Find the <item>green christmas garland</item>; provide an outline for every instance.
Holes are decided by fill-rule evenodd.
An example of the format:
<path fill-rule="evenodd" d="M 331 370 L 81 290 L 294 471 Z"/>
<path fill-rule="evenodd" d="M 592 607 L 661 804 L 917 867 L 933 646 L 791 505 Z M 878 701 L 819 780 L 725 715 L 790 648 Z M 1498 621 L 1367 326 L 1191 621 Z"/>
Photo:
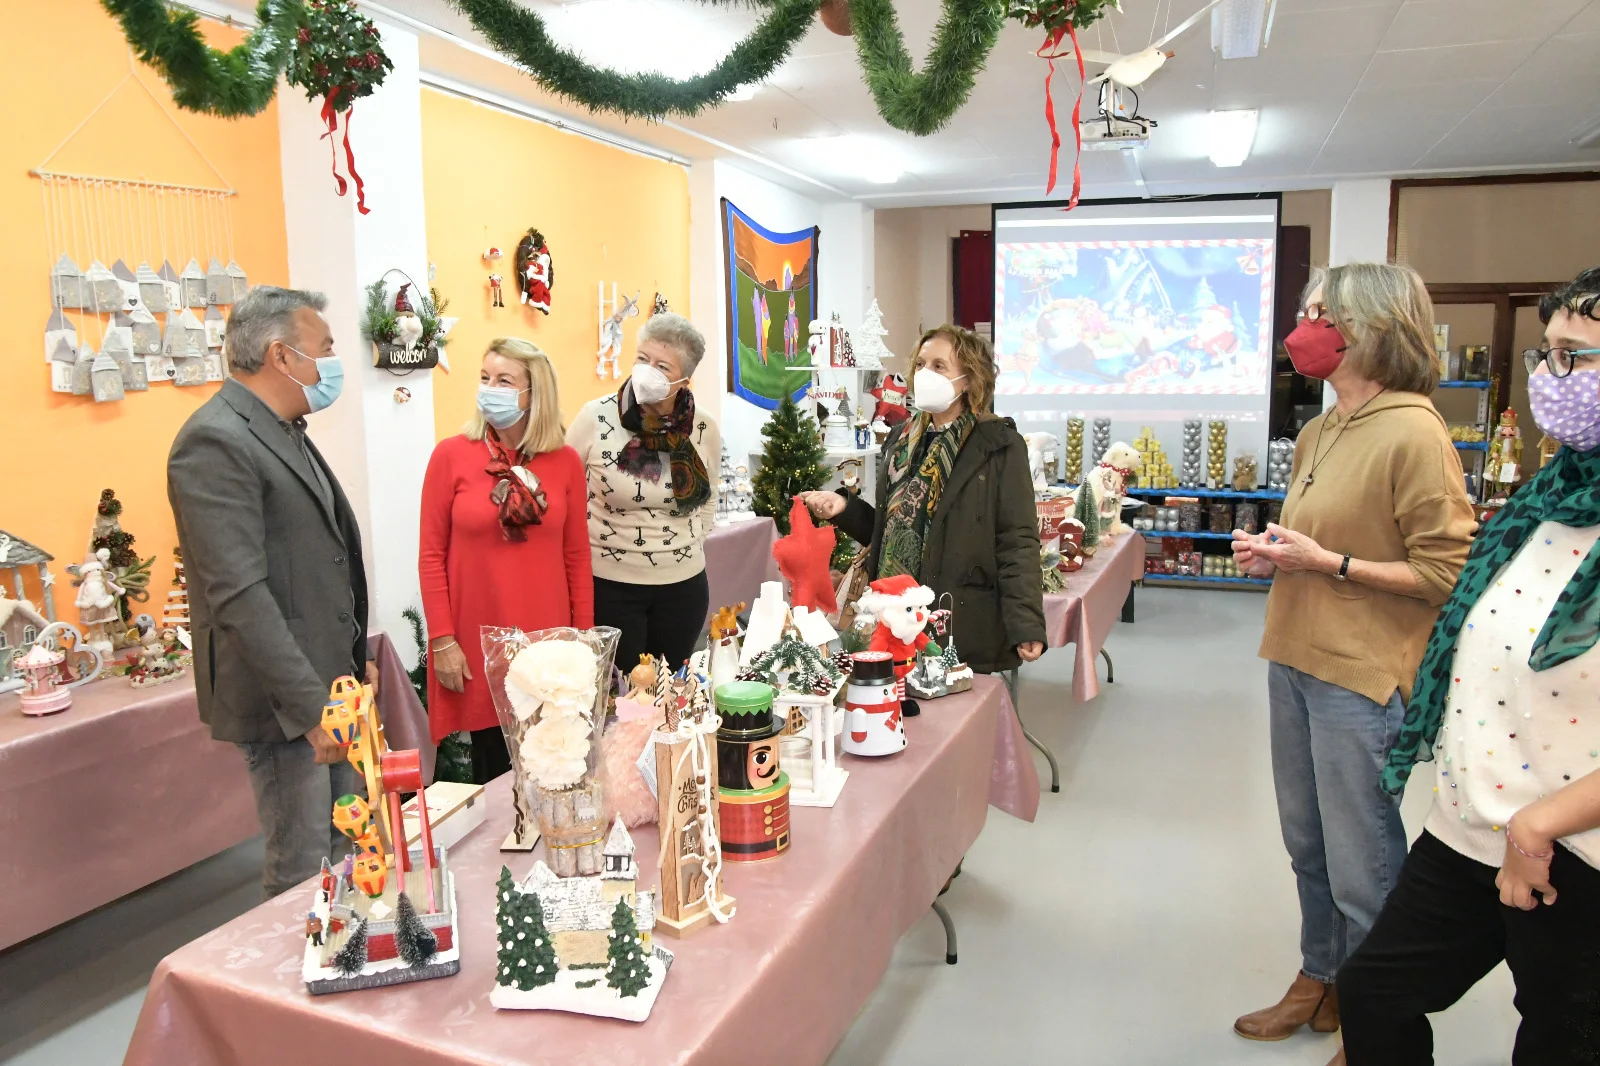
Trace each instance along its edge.
<path fill-rule="evenodd" d="M 994 0 L 945 0 L 934 43 L 923 72 L 914 71 L 891 0 L 850 0 L 851 24 L 865 80 L 885 121 L 893 127 L 924 137 L 937 131 L 965 104 L 976 77 L 996 43 L 1006 15 L 1004 6 Z"/>
<path fill-rule="evenodd" d="M 553 41 L 539 15 L 509 0 L 450 0 L 452 5 L 464 13 L 495 48 L 522 65 L 542 87 L 598 112 L 614 112 L 655 121 L 668 115 L 691 116 L 726 97 L 741 86 L 760 82 L 781 64 L 809 28 L 821 0 L 751 0 L 768 11 L 762 22 L 711 71 L 681 81 L 656 73 L 625 74 L 595 66 Z M 729 0 L 706 0 L 725 4 Z"/>
<path fill-rule="evenodd" d="M 279 73 L 288 65 L 303 11 L 297 0 L 262 0 L 257 9 L 258 26 L 240 44 L 225 52 L 206 45 L 197 27 L 198 14 L 185 10 L 169 10 L 162 0 L 101 0 L 106 10 L 119 20 L 128 41 L 142 61 L 156 69 L 170 86 L 175 102 L 183 109 L 226 117 L 250 116 L 261 112 L 274 97 Z"/>

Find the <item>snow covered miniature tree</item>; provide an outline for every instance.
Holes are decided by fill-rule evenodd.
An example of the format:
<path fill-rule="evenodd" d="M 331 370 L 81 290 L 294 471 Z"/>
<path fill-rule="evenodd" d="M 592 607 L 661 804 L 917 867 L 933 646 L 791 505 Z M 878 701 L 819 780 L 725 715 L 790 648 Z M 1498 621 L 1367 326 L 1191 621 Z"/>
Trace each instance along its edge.
<path fill-rule="evenodd" d="M 395 937 L 397 952 L 400 958 L 410 967 L 423 966 L 433 959 L 438 949 L 437 936 L 422 923 L 409 896 L 402 891 L 397 906 Z"/>
<path fill-rule="evenodd" d="M 740 680 L 760 681 L 781 690 L 786 689 L 793 692 L 825 694 L 842 678 L 839 668 L 812 646 L 791 633 L 784 636 L 770 648 L 754 657 L 739 676 Z M 787 674 L 787 680 L 780 679 L 782 674 Z"/>
<path fill-rule="evenodd" d="M 509 869 L 503 866 L 497 886 L 498 900 L 497 916 L 499 949 L 497 955 L 499 971 L 497 983 L 528 991 L 555 980 L 557 971 L 556 959 L 537 895 L 515 889 Z"/>
<path fill-rule="evenodd" d="M 624 997 L 636 996 L 649 984 L 649 967 L 643 951 L 632 911 L 625 898 L 619 898 L 612 915 L 612 930 L 609 937 L 608 956 L 609 964 L 606 975 L 607 984 Z"/>
<path fill-rule="evenodd" d="M 1073 517 L 1083 525 L 1085 532 L 1081 546 L 1086 554 L 1091 554 L 1098 544 L 1100 522 L 1094 489 L 1087 477 L 1083 484 L 1079 486 Z"/>
<path fill-rule="evenodd" d="M 356 923 L 344 944 L 331 961 L 332 968 L 348 976 L 358 975 L 368 962 L 368 947 L 367 920 L 363 918 Z"/>
<path fill-rule="evenodd" d="M 878 370 L 883 368 L 883 361 L 892 358 L 893 354 L 883 343 L 882 338 L 888 334 L 883 324 L 882 313 L 875 298 L 868 308 L 858 332 L 860 340 L 854 351 L 857 368 L 867 370 Z"/>

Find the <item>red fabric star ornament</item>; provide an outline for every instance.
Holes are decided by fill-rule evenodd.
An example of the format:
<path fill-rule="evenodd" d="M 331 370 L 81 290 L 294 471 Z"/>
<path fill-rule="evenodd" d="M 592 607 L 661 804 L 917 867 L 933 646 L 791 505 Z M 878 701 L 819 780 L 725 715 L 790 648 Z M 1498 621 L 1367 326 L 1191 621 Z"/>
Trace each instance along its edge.
<path fill-rule="evenodd" d="M 830 615 L 838 609 L 829 566 L 836 542 L 836 530 L 831 526 L 817 527 L 800 498 L 795 496 L 790 516 L 791 533 L 778 541 L 773 548 L 773 555 L 783 576 L 790 584 L 790 600 L 793 607 L 808 607 Z"/>

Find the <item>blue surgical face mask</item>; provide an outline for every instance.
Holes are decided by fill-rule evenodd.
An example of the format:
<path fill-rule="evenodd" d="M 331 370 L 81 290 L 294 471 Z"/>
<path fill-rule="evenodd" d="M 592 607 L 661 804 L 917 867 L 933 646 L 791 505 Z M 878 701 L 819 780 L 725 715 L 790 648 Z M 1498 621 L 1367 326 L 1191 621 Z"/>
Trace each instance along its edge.
<path fill-rule="evenodd" d="M 477 395 L 477 406 L 480 413 L 488 424 L 498 430 L 511 428 L 528 413 L 520 405 L 520 396 L 529 390 L 520 390 L 506 386 L 480 384 Z"/>
<path fill-rule="evenodd" d="M 344 375 L 342 363 L 336 355 L 313 359 L 292 346 L 284 345 L 303 358 L 311 359 L 316 365 L 320 380 L 310 385 L 305 385 L 292 375 L 286 375 L 297 384 L 301 385 L 312 414 L 330 407 L 341 394 Z"/>

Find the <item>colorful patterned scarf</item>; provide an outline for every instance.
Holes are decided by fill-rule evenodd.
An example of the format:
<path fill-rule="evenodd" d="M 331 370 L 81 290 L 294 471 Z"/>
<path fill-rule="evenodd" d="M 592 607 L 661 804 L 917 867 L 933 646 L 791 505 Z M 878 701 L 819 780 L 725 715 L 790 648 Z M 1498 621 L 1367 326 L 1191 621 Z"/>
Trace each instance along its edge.
<path fill-rule="evenodd" d="M 711 484 L 703 461 L 690 438 L 695 418 L 695 402 L 689 388 L 679 390 L 671 413 L 663 417 L 646 412 L 634 399 L 631 382 L 625 382 L 617 397 L 620 420 L 632 436 L 618 456 L 617 465 L 624 474 L 658 484 L 661 477 L 660 453 L 668 453 L 672 490 L 679 507 L 675 513 L 685 514 L 703 505 L 711 496 Z"/>
<path fill-rule="evenodd" d="M 941 431 L 934 430 L 931 417 L 924 412 L 910 419 L 887 459 L 885 471 L 889 486 L 886 517 L 877 576 L 881 578 L 905 574 L 919 578 L 926 535 L 946 482 L 962 447 L 977 423 L 977 416 L 968 410 Z"/>
<path fill-rule="evenodd" d="M 489 499 L 497 506 L 502 533 L 508 541 L 526 541 L 525 526 L 539 525 L 549 503 L 537 477 L 526 469 L 527 458 L 520 450 L 514 453 L 499 442 L 491 428 L 484 436 L 491 460 L 484 470 L 495 480 Z"/>
<path fill-rule="evenodd" d="M 1419 668 L 1399 738 L 1391 751 L 1381 780 L 1388 793 L 1400 793 L 1416 762 L 1430 760 L 1443 717 L 1457 641 L 1469 612 L 1495 577 L 1533 535 L 1542 521 L 1552 521 L 1576 529 L 1600 524 L 1600 448 L 1582 454 L 1565 446 L 1480 529 L 1453 593 L 1440 612 Z M 1537 672 L 1578 657 L 1594 646 L 1600 636 L 1600 545 L 1593 546 L 1552 607 L 1531 650 L 1528 666 Z"/>

